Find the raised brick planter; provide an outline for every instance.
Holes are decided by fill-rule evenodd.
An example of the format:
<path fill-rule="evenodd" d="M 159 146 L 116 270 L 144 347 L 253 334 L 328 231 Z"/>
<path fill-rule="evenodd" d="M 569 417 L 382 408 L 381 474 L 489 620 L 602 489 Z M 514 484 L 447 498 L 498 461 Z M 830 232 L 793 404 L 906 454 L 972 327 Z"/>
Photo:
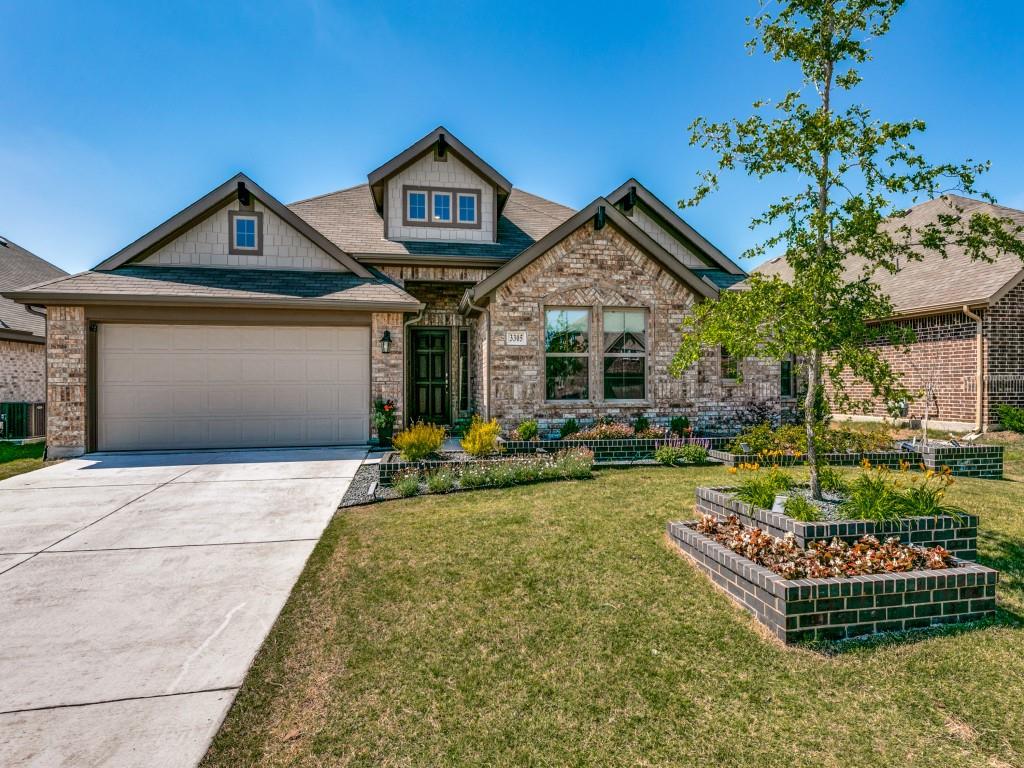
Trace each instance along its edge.
<path fill-rule="evenodd" d="M 502 443 L 506 453 L 511 454 L 556 453 L 565 449 L 585 448 L 594 452 L 596 463 L 604 463 L 639 461 L 653 459 L 656 449 L 665 446 L 678 446 L 690 443 L 710 445 L 723 445 L 734 439 L 729 437 L 699 438 L 685 440 L 677 438 L 602 440 L 578 440 L 570 438 L 563 439 L 546 439 L 526 441 L 520 440 L 507 440 Z"/>
<path fill-rule="evenodd" d="M 815 639 L 838 639 L 978 620 L 995 615 L 997 572 L 985 566 L 958 560 L 954 568 L 840 578 L 787 580 L 694 530 L 693 523 L 673 522 L 668 524 L 669 537 L 692 562 L 778 638 L 786 643 Z"/>
<path fill-rule="evenodd" d="M 821 522 L 801 522 L 781 513 L 752 506 L 735 498 L 729 489 L 698 487 L 696 491 L 696 508 L 699 513 L 714 515 L 722 520 L 733 514 L 746 526 L 759 528 L 767 534 L 780 538 L 791 532 L 798 546 L 805 549 L 809 541 L 838 539 L 852 543 L 866 535 L 872 535 L 880 539 L 896 536 L 904 543 L 925 547 L 942 546 L 960 559 L 975 560 L 977 553 L 978 516 L 966 514 L 959 519 L 946 515 L 934 517 L 914 517 L 892 522 L 879 522 L 856 520 Z"/>
<path fill-rule="evenodd" d="M 946 465 L 951 469 L 954 476 L 974 477 L 989 479 L 1001 479 L 1003 475 L 1003 446 L 985 445 L 974 445 L 958 447 L 930 443 L 921 449 L 921 459 L 927 468 L 939 471 Z"/>
<path fill-rule="evenodd" d="M 866 458 L 874 466 L 884 466 L 898 470 L 901 461 L 909 461 L 915 468 L 922 462 L 921 453 L 894 450 L 860 453 L 828 453 L 821 456 L 822 461 L 833 466 L 857 466 Z M 762 465 L 797 466 L 806 464 L 806 455 L 797 456 L 787 455 L 765 457 L 754 454 L 738 454 L 723 450 L 711 450 L 709 456 L 729 466 L 757 463 Z"/>

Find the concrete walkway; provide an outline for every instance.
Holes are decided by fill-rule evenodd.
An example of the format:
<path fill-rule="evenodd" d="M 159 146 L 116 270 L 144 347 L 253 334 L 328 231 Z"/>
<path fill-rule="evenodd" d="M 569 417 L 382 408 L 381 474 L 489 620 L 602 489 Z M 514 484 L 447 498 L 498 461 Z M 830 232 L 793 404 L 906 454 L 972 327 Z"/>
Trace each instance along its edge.
<path fill-rule="evenodd" d="M 366 453 L 359 449 L 327 448 L 228 452 L 94 454 L 0 482 L 0 766 L 193 766 L 200 760 L 225 715 L 255 655 Z"/>

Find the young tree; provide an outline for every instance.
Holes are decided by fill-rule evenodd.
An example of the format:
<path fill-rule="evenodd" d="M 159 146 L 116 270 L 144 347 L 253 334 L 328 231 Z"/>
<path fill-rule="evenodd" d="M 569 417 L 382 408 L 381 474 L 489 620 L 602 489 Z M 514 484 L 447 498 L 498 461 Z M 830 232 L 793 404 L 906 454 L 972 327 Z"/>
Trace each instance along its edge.
<path fill-rule="evenodd" d="M 836 405 L 855 405 L 843 385 L 844 373 L 870 385 L 871 395 L 892 402 L 909 397 L 896 372 L 868 345 L 881 337 L 898 344 L 912 340 L 910 332 L 892 325 L 867 323 L 893 314 L 890 302 L 870 278 L 876 270 L 896 271 L 902 261 L 944 255 L 953 244 L 966 248 L 973 258 L 991 260 L 1000 251 L 1024 256 L 1021 228 L 1010 221 L 979 212 L 969 217 L 951 200 L 950 213 L 917 228 L 899 220 L 903 210 L 896 205 L 934 197 L 953 190 L 974 194 L 976 177 L 987 169 L 988 163 L 932 164 L 913 146 L 912 137 L 926 129 L 923 121 L 886 122 L 874 118 L 869 108 L 851 99 L 862 78 L 858 67 L 870 59 L 868 41 L 887 33 L 904 0 L 761 0 L 761 13 L 748 21 L 757 33 L 747 48 L 761 51 L 777 62 L 795 62 L 802 74 L 802 84 L 778 101 L 756 101 L 752 117 L 716 123 L 700 117 L 691 124 L 691 142 L 718 155 L 714 169 L 704 172 L 692 198 L 679 205 L 695 205 L 718 187 L 718 173 L 739 168 L 757 179 L 780 175 L 793 189 L 769 205 L 750 225 L 769 229 L 763 241 L 743 254 L 753 258 L 782 250 L 793 277 L 786 281 L 754 274 L 745 290 L 723 292 L 720 301 L 700 303 L 683 329 L 684 337 L 670 370 L 677 375 L 697 361 L 707 348 L 722 346 L 735 358 L 798 356 L 808 383 L 804 411 L 813 497 L 821 499 L 817 465 L 815 406 L 828 376 Z M 864 267 L 851 275 L 847 258 L 853 254 Z"/>

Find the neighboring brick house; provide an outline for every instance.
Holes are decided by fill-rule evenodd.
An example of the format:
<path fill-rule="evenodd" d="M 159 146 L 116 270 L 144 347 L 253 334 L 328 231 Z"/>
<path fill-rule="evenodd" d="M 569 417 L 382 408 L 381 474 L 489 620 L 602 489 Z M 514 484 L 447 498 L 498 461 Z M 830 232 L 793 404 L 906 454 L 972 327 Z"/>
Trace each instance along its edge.
<path fill-rule="evenodd" d="M 667 420 L 676 413 L 708 425 L 731 419 L 754 400 L 779 406 L 779 365 L 755 360 L 740 361 L 741 377 L 714 352 L 676 380 L 666 370 L 679 341 L 679 324 L 695 304 L 746 278 L 742 270 L 634 179 L 577 211 L 520 190 L 442 127 L 437 129 L 368 175 L 368 183 L 284 206 L 243 174 L 235 177 L 90 271 L 11 295 L 19 301 L 47 306 L 49 314 L 49 446 L 54 453 L 68 455 L 88 450 L 305 445 L 365 442 L 371 435 L 370 407 L 377 396 L 396 401 L 400 425 L 423 419 L 450 425 L 476 412 L 512 427 L 523 417 L 539 417 L 551 426 L 569 417 Z"/>
<path fill-rule="evenodd" d="M 45 358 L 45 318 L 41 311 L 32 312 L 28 307 L 6 298 L 0 297 L 0 403 L 43 403 L 46 397 Z M 0 237 L 0 291 L 18 289 L 65 275 L 63 271 L 7 239 Z"/>
<path fill-rule="evenodd" d="M 895 274 L 881 269 L 872 277 L 890 298 L 896 315 L 886 321 L 913 329 L 917 340 L 906 351 L 882 342 L 875 347 L 918 397 L 906 406 L 905 417 L 922 420 L 927 403 L 930 423 L 940 429 L 983 429 L 998 422 L 995 408 L 1002 403 L 1024 408 L 1024 264 L 1014 255 L 991 254 L 995 262 L 974 261 L 960 246 L 950 247 L 946 259 L 932 255 L 905 263 Z M 941 215 L 969 215 L 982 211 L 1024 226 L 1024 212 L 958 196 L 946 196 L 913 207 L 897 222 L 916 231 Z M 838 414 L 843 417 L 878 419 L 891 415 L 886 404 L 875 399 L 866 413 Z M 773 259 L 754 271 L 787 279 L 791 272 L 783 259 Z M 871 392 L 866 385 L 847 379 L 848 391 L 853 398 L 868 399 Z M 847 266 L 848 275 L 861 275 L 864 265 L 861 260 L 851 259 Z"/>

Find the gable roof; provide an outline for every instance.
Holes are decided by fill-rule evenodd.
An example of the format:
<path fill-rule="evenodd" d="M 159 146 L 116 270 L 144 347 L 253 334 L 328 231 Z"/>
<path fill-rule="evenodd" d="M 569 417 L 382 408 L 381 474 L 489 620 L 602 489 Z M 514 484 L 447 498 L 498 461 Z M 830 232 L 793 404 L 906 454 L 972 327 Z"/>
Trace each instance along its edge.
<path fill-rule="evenodd" d="M 631 192 L 635 192 L 637 198 L 672 230 L 682 242 L 708 259 L 712 265 L 716 265 L 730 275 L 745 275 L 745 271 L 692 227 L 675 211 L 670 208 L 634 178 L 630 178 L 606 197 L 616 205 L 627 203 Z"/>
<path fill-rule="evenodd" d="M 388 240 L 383 237 L 382 225 L 367 184 L 357 186 L 294 202 L 289 207 L 339 247 L 355 257 L 369 262 L 424 261 L 472 261 L 487 265 L 500 264 L 516 256 L 574 213 L 573 209 L 518 189 L 513 189 L 498 222 L 496 243 L 461 241 Z"/>
<path fill-rule="evenodd" d="M 375 274 L 365 279 L 350 272 L 323 272 L 195 267 L 125 266 L 114 270 L 101 271 L 93 270 L 52 280 L 4 295 L 15 300 L 43 304 L 73 301 L 94 304 L 150 304 L 289 307 L 395 311 L 416 311 L 424 307 L 421 303 L 387 278 Z"/>
<path fill-rule="evenodd" d="M 948 248 L 946 258 L 933 254 L 925 254 L 921 260 L 905 263 L 895 274 L 881 268 L 873 273 L 872 279 L 888 296 L 897 315 L 916 314 L 932 314 L 961 308 L 964 304 L 973 307 L 990 305 L 1024 277 L 1024 263 L 1014 255 L 997 255 L 994 264 L 973 260 L 963 247 L 955 245 Z M 959 207 L 967 218 L 973 213 L 985 213 L 1002 218 L 1008 218 L 1024 227 L 1024 211 L 1017 210 L 955 195 L 946 195 L 910 208 L 903 217 L 886 220 L 884 226 L 892 230 L 905 224 L 915 230 L 939 219 L 939 215 L 955 215 Z M 753 271 L 766 276 L 778 275 L 783 280 L 792 280 L 792 270 L 784 258 L 778 257 L 759 266 Z M 856 279 L 863 275 L 867 262 L 862 256 L 849 256 L 846 263 L 845 274 L 848 279 Z"/>
<path fill-rule="evenodd" d="M 605 226 L 612 224 L 624 235 L 697 293 L 706 298 L 717 298 L 718 290 L 712 282 L 697 276 L 694 272 L 661 246 L 603 197 L 599 197 L 493 273 L 466 291 L 459 309 L 487 296 L 509 279 L 564 239 L 592 220 L 602 211 L 605 218 Z"/>
<path fill-rule="evenodd" d="M 385 181 L 392 176 L 440 145 L 447 151 L 452 151 L 479 174 L 495 186 L 498 198 L 498 209 L 500 213 L 512 190 L 512 183 L 449 132 L 443 125 L 438 127 L 384 164 L 368 174 L 369 185 L 377 212 L 382 214 Z"/>
<path fill-rule="evenodd" d="M 0 291 L 12 290 L 67 274 L 65 271 L 51 264 L 6 238 L 0 237 Z M 0 297 L 0 338 L 16 340 L 41 341 L 45 339 L 45 318 L 30 312 L 27 307 L 9 299 Z"/>
<path fill-rule="evenodd" d="M 95 269 L 100 271 L 113 270 L 153 251 L 172 240 L 197 223 L 207 218 L 238 197 L 240 184 L 269 209 L 350 271 L 363 278 L 372 277 L 365 267 L 286 206 L 264 190 L 243 173 L 239 173 L 117 253 L 100 263 Z"/>

